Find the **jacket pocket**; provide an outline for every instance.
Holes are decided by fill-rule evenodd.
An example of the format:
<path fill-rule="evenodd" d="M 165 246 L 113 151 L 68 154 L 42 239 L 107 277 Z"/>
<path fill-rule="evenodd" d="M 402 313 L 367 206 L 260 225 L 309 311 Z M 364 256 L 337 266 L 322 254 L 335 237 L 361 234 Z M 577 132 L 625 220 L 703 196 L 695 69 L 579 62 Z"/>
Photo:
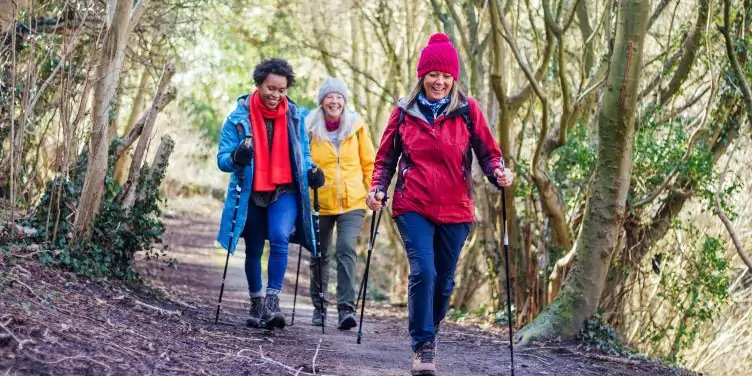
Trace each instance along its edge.
<path fill-rule="evenodd" d="M 343 205 L 347 211 L 348 210 L 365 203 L 365 199 L 367 195 L 366 189 L 362 181 L 344 181 L 343 188 L 344 188 L 343 197 Z"/>
<path fill-rule="evenodd" d="M 318 189 L 318 193 L 320 208 L 323 211 L 332 211 L 337 210 L 337 188 L 336 184 L 330 183 L 324 183 L 326 184 Z M 313 191 L 311 189 L 311 196 L 312 204 L 314 198 Z"/>

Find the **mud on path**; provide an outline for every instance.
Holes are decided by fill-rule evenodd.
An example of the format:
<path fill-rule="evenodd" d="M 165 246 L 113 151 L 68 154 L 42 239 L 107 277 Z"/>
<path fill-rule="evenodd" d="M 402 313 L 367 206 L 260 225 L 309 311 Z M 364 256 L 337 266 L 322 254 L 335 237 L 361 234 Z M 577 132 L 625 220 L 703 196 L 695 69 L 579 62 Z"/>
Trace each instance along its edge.
<path fill-rule="evenodd" d="M 34 258 L 0 257 L 0 375 L 301 375 L 314 374 L 345 375 L 408 375 L 411 359 L 405 309 L 367 303 L 362 344 L 356 344 L 357 329 L 342 331 L 336 330 L 336 312 L 331 312 L 325 334 L 317 327 L 310 326 L 312 310 L 308 296 L 308 258 L 304 250 L 294 325 L 272 332 L 244 327 L 244 318 L 248 304 L 247 285 L 244 274 L 242 249 L 230 259 L 219 325 L 213 325 L 225 254 L 214 246 L 219 210 L 205 205 L 193 205 L 166 219 L 167 230 L 164 237 L 178 263 L 176 268 L 169 268 L 161 261 L 139 261 L 139 270 L 153 287 L 146 289 L 99 281 L 92 282 L 59 270 L 42 267 Z M 675 375 L 690 374 L 642 360 L 611 358 L 581 351 L 576 345 L 548 345 L 515 351 L 515 375 Z M 483 330 L 477 327 L 445 323 L 438 341 L 437 366 L 441 375 L 510 375 L 507 332 L 500 330 Z M 290 252 L 282 307 L 290 323 L 298 249 L 296 245 Z"/>

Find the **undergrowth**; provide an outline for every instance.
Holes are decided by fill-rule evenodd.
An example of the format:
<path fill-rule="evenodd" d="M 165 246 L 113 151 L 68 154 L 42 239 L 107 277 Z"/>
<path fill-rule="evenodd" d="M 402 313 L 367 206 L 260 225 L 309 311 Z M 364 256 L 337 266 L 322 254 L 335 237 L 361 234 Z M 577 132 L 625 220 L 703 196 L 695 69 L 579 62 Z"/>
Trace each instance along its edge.
<path fill-rule="evenodd" d="M 74 243 L 74 232 L 75 210 L 78 206 L 87 166 L 87 153 L 85 150 L 79 157 L 67 177 L 57 177 L 48 183 L 44 193 L 30 216 L 22 225 L 35 229 L 37 233 L 24 239 L 25 243 L 34 243 L 42 245 L 45 251 L 39 253 L 39 260 L 46 265 L 61 265 L 76 273 L 95 278 L 114 278 L 135 282 L 140 280 L 133 266 L 135 252 L 145 251 L 147 259 L 163 259 L 172 266 L 176 260 L 167 257 L 167 246 L 162 243 L 161 236 L 165 229 L 161 217 L 160 203 L 165 202 L 158 188 L 163 178 L 163 172 L 150 174 L 148 166 L 142 168 L 136 194 L 138 198 L 130 208 L 122 208 L 121 204 L 125 190 L 113 177 L 114 163 L 110 162 L 106 176 L 101 210 L 94 220 L 91 239 Z M 154 166 L 155 171 L 164 171 L 164 166 Z M 111 146 L 111 150 L 119 143 L 117 139 Z"/>

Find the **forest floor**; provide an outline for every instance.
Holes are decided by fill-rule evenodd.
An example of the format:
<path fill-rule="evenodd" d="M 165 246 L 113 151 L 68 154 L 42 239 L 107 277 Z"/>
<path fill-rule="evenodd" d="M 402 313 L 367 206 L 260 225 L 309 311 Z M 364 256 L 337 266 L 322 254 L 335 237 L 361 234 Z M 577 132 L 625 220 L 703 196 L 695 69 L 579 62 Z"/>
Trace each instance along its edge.
<path fill-rule="evenodd" d="M 244 327 L 244 318 L 248 305 L 247 285 L 244 274 L 242 250 L 230 258 L 220 323 L 213 323 L 226 253 L 215 247 L 214 239 L 219 221 L 219 203 L 181 203 L 165 220 L 167 229 L 163 238 L 177 262 L 176 267 L 169 267 L 161 260 L 139 260 L 138 269 L 150 287 L 132 286 L 117 282 L 92 281 L 58 269 L 43 266 L 24 249 L 9 257 L 0 255 L 0 375 L 311 375 L 409 375 L 411 356 L 405 308 L 398 308 L 367 301 L 362 344 L 356 344 L 357 329 L 342 332 L 336 329 L 336 312 L 330 312 L 326 333 L 310 325 L 312 309 L 308 295 L 308 261 L 302 265 L 294 325 L 289 326 L 297 261 L 297 247 L 291 249 L 282 304 L 289 324 L 285 329 L 272 332 Z M 639 358 L 614 357 L 584 349 L 581 344 L 548 343 L 515 350 L 515 375 L 689 375 L 693 373 Z M 507 332 L 502 329 L 486 329 L 468 324 L 444 323 L 438 340 L 437 367 L 441 375 L 511 375 Z"/>

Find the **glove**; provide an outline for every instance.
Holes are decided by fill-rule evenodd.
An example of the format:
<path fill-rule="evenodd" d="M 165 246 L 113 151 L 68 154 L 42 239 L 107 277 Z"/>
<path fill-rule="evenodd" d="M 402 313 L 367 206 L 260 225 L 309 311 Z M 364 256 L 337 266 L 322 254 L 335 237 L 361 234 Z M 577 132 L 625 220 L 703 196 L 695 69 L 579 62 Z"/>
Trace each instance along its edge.
<path fill-rule="evenodd" d="M 250 164 L 253 153 L 253 149 L 252 146 L 249 147 L 244 144 L 246 143 L 241 143 L 241 145 L 236 148 L 232 155 L 232 159 L 235 164 L 244 167 Z"/>
<path fill-rule="evenodd" d="M 314 189 L 320 188 L 325 184 L 325 180 L 324 174 L 322 170 L 318 168 L 313 168 L 308 171 L 308 182 L 310 187 Z"/>

